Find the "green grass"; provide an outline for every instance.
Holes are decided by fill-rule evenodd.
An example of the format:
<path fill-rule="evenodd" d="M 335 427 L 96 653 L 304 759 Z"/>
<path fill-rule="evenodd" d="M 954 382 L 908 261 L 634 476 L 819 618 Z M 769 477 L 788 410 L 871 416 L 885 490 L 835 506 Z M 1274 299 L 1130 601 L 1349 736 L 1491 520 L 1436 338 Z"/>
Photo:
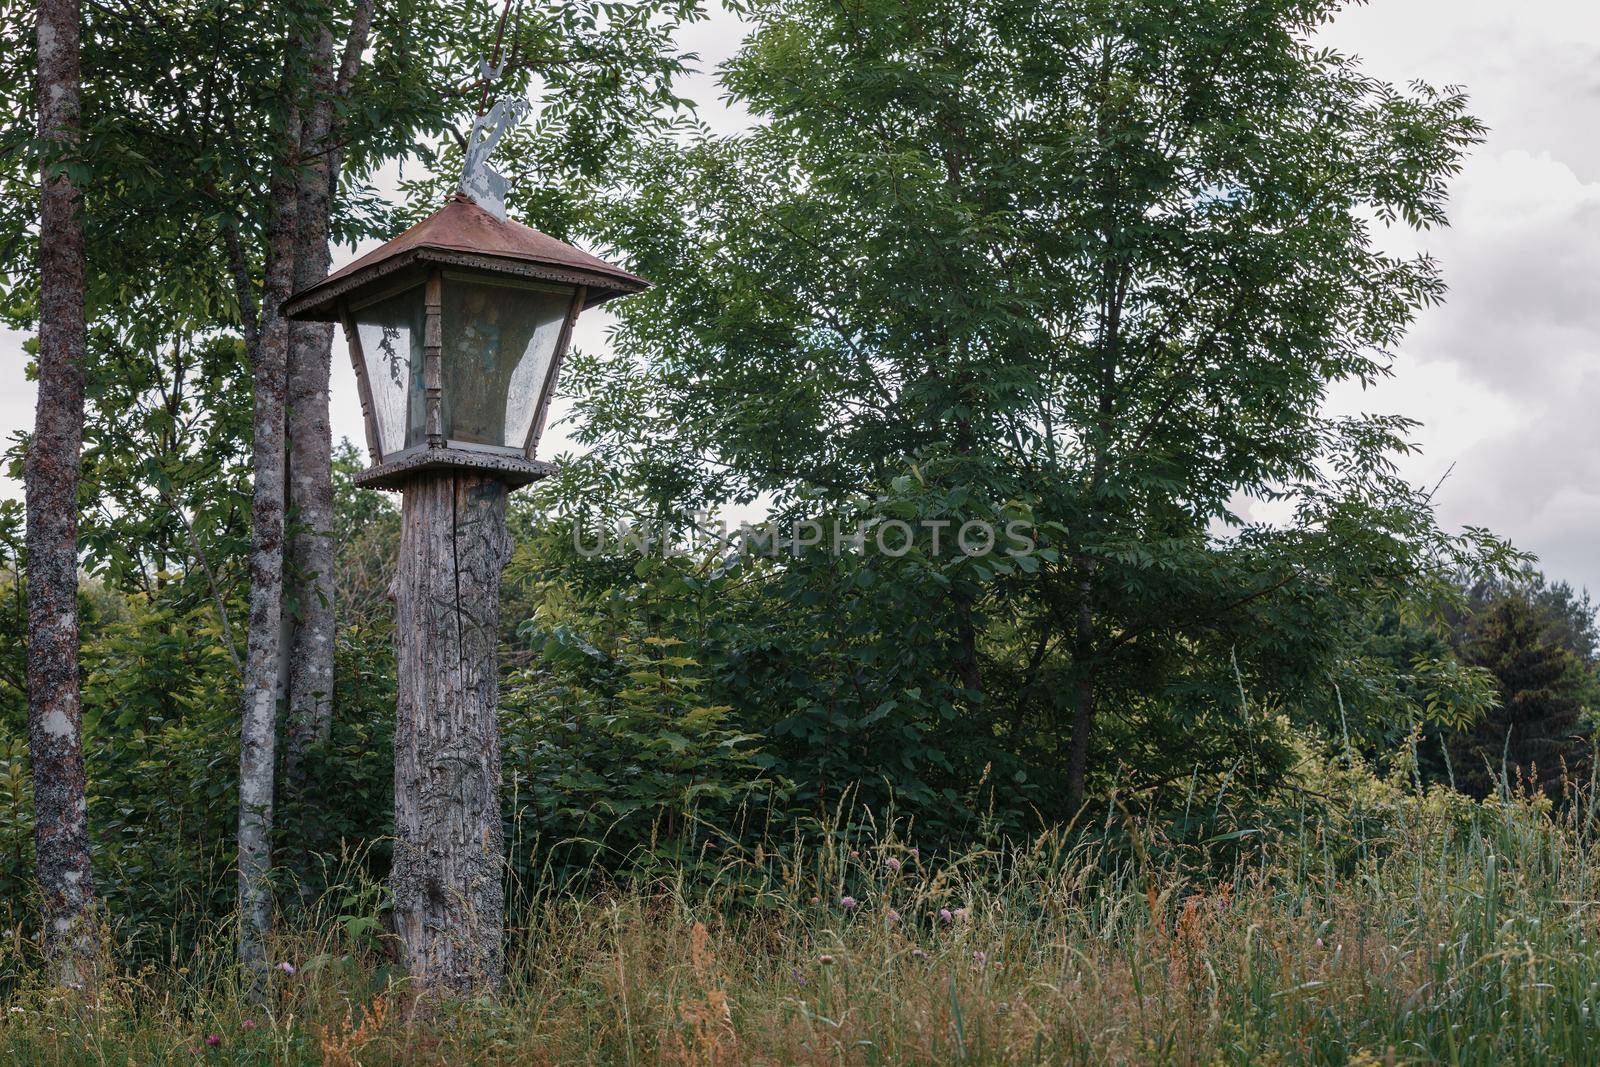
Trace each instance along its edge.
<path fill-rule="evenodd" d="M 1507 799 L 1478 805 L 1446 792 L 1410 797 L 1398 785 L 1349 774 L 1331 787 L 1342 799 L 1280 809 L 1276 828 L 1241 826 L 1198 844 L 1175 844 L 1115 804 L 1089 834 L 1061 834 L 932 862 L 912 851 L 910 835 L 836 834 L 829 845 L 726 855 L 712 884 L 660 881 L 538 900 L 512 933 L 512 976 L 499 999 L 416 1007 L 386 959 L 371 919 L 341 896 L 274 949 L 297 973 L 275 972 L 264 1004 L 250 1006 L 219 948 L 179 961 L 111 971 L 94 997 L 69 1000 L 27 980 L 14 987 L 0 1015 L 0 1051 L 14 1063 L 571 1063 L 628 1064 L 1435 1063 L 1600 1063 L 1599 865 L 1592 859 L 1589 804 L 1580 800 L 1554 817 L 1546 804 Z"/>

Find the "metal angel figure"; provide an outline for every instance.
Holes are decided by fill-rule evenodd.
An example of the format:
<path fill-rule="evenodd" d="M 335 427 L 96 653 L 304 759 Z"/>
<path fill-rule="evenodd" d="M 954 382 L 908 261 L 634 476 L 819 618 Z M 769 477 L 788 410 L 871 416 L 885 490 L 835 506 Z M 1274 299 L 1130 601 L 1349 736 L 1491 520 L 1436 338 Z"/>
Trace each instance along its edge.
<path fill-rule="evenodd" d="M 507 190 L 506 179 L 487 164 L 494 148 L 510 129 L 523 119 L 531 109 L 527 101 L 520 98 L 508 98 L 497 101 L 487 113 L 477 117 L 467 141 L 464 168 L 459 188 L 463 194 L 501 220 L 506 220 L 505 198 Z"/>

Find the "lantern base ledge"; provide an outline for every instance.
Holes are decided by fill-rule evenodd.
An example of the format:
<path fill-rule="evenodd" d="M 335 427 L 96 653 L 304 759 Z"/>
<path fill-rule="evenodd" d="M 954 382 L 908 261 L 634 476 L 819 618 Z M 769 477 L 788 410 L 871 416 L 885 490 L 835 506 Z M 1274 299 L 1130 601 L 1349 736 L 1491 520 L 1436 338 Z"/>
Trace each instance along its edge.
<path fill-rule="evenodd" d="M 470 471 L 497 477 L 513 489 L 551 476 L 558 472 L 559 467 L 553 463 L 513 456 L 449 447 L 423 447 L 411 449 L 354 476 L 355 485 L 367 488 L 398 490 L 421 472 Z"/>

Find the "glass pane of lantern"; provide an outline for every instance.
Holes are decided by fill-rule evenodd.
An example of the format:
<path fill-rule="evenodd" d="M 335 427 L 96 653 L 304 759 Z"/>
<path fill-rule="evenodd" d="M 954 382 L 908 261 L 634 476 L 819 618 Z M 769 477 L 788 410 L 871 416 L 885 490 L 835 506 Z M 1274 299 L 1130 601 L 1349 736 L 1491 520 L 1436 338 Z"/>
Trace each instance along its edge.
<path fill-rule="evenodd" d="M 424 289 L 420 286 L 354 310 L 352 316 L 356 323 L 376 420 L 380 447 L 386 457 L 425 440 L 425 408 L 423 394 Z"/>
<path fill-rule="evenodd" d="M 455 441 L 523 449 L 574 293 L 571 288 L 486 279 L 452 273 L 444 276 L 442 299 L 443 414 L 446 436 Z"/>

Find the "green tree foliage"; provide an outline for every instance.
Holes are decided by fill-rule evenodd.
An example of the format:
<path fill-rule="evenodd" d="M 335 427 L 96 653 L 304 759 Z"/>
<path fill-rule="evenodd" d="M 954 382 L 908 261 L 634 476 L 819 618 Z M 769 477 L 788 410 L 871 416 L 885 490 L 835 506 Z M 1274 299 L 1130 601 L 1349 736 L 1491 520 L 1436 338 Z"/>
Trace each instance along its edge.
<path fill-rule="evenodd" d="M 237 794 L 227 772 L 234 719 L 223 698 L 236 692 L 244 635 L 251 399 L 246 352 L 253 331 L 269 212 L 268 185 L 282 170 L 280 129 L 288 109 L 306 106 L 317 80 L 311 43 L 325 29 L 342 42 L 360 3 L 310 1 L 252 6 L 181 3 L 89 5 L 84 11 L 84 150 L 64 163 L 85 193 L 89 257 L 89 407 L 82 500 L 84 563 L 123 621 L 113 633 L 85 616 L 86 656 L 99 657 L 90 730 L 105 730 L 91 754 L 91 819 L 110 842 L 131 842 L 130 826 L 143 822 L 187 835 L 172 845 L 207 850 L 157 889 L 185 896 L 197 916 L 219 901 L 196 888 L 221 856 Z M 604 168 L 619 144 L 672 115 L 671 81 L 684 67 L 672 34 L 699 9 L 685 0 L 516 4 L 477 0 L 464 4 L 379 3 L 349 100 L 342 105 L 332 232 L 338 242 L 393 235 L 405 216 L 376 198 L 371 183 L 379 168 L 418 157 L 454 180 L 453 145 L 485 97 L 478 61 L 497 53 L 503 72 L 492 92 L 533 95 L 542 117 L 522 143 L 548 165 L 518 167 L 519 196 L 542 195 L 558 219 L 573 210 L 548 195 L 568 178 L 577 187 Z M 339 638 L 334 736 L 286 813 L 295 841 L 328 853 L 381 838 L 389 808 L 387 771 L 349 759 L 384 760 L 393 695 L 386 589 L 394 515 L 349 486 L 340 510 L 340 606 L 349 611 Z M 37 315 L 35 176 L 42 146 L 32 132 L 34 5 L 0 3 L 0 98 L 10 104 L 0 135 L 0 207 L 0 319 L 27 330 Z M 137 922 L 173 902 L 133 906 L 128 895 L 146 892 L 133 876 L 111 900 Z M 155 831 L 139 864 L 140 878 L 177 859 Z M 162 775 L 169 790 L 128 797 L 141 775 Z M 7 666 L 22 637 L 6 627 Z M 138 752 L 159 754 L 156 762 L 130 763 Z M 193 754 L 175 764 L 168 745 Z M 13 691 L 4 691 L 8 732 Z M 96 861 L 113 862 L 106 843 Z"/>
<path fill-rule="evenodd" d="M 740 732 L 731 706 L 708 704 L 700 664 L 681 639 L 647 633 L 645 622 L 622 622 L 615 642 L 605 650 L 588 644 L 565 626 L 546 627 L 532 646 L 533 666 L 515 673 L 501 696 L 507 730 L 503 744 L 509 786 L 513 790 L 512 865 L 528 874 L 536 861 L 563 879 L 583 870 L 655 870 L 665 862 L 694 865 L 705 844 L 742 836 L 753 827 L 765 827 L 768 800 L 784 792 L 765 770 L 754 736 Z M 538 876 L 522 883 L 537 886 Z"/>
<path fill-rule="evenodd" d="M 805 795 L 822 797 L 862 778 L 965 819 L 963 792 L 986 768 L 1055 815 L 1073 810 L 1091 776 L 1151 789 L 1194 772 L 1281 771 L 1288 751 L 1274 740 L 1279 715 L 1335 729 L 1341 691 L 1372 683 L 1356 650 L 1373 611 L 1437 593 L 1456 564 L 1506 561 L 1508 550 L 1481 530 L 1448 537 L 1434 525 L 1428 500 L 1394 474 L 1412 424 L 1393 417 L 1327 418 L 1321 408 L 1331 383 L 1378 381 L 1413 314 L 1444 292 L 1436 263 L 1379 252 L 1374 227 L 1442 225 L 1446 183 L 1481 132 L 1459 91 L 1391 87 L 1311 39 L 1337 4 L 1296 0 L 1182 4 L 828 3 L 757 1 L 738 5 L 754 29 L 723 81 L 756 118 L 749 133 L 681 138 L 642 154 L 604 220 L 610 236 L 659 287 L 620 306 L 614 356 L 576 365 L 577 436 L 593 453 L 552 500 L 588 525 L 622 514 L 653 523 L 756 501 L 780 519 L 949 521 L 941 543 L 923 526 L 911 553 L 896 559 L 811 554 L 712 580 L 742 586 L 711 610 L 754 621 L 729 637 L 720 696 L 751 715 Z M 1043 550 L 1026 560 L 968 557 L 951 536 L 965 520 L 1027 517 Z"/>
<path fill-rule="evenodd" d="M 84 583 L 80 598 L 88 802 L 97 876 L 118 935 L 144 954 L 190 945 L 233 906 L 238 671 L 205 580 L 180 568 L 120 587 L 94 578 Z M 281 834 L 331 863 L 356 855 L 375 878 L 385 871 L 392 802 L 393 656 L 387 617 L 377 621 L 352 618 L 341 630 L 336 653 L 339 714 L 329 743 L 313 752 L 308 789 L 291 800 Z M 32 826 L 22 761 L 27 714 L 19 686 L 0 676 L 0 854 L 31 857 Z M 343 478 L 338 495 L 340 527 L 351 535 L 342 545 L 340 572 L 359 571 L 390 514 L 374 493 L 356 490 Z M 16 586 L 8 580 L 0 620 L 0 643 L 10 664 L 21 641 L 24 621 L 9 608 Z M 0 890 L 13 922 L 27 922 L 28 872 L 24 864 Z M 320 890 L 329 868 L 319 865 L 310 872 L 312 893 Z M 229 601 L 237 610 L 244 592 L 236 580 Z"/>
<path fill-rule="evenodd" d="M 1500 789 L 1533 788 L 1557 796 L 1566 777 L 1588 775 L 1594 711 L 1600 704 L 1600 670 L 1593 605 L 1567 586 L 1535 580 L 1521 585 L 1492 585 L 1475 589 L 1457 638 L 1463 659 L 1493 675 L 1498 698 L 1496 705 L 1473 724 L 1448 735 L 1450 770 L 1456 786 L 1475 796 L 1486 796 Z"/>
<path fill-rule="evenodd" d="M 815 816 L 896 810 L 925 848 L 1072 819 L 1085 796 L 1131 793 L 1206 838 L 1220 809 L 1270 795 L 1330 741 L 1349 739 L 1350 770 L 1432 725 L 1474 723 L 1493 702 L 1494 649 L 1594 641 L 1581 612 L 1479 643 L 1457 640 L 1462 568 L 1497 569 L 1518 557 L 1483 530 L 1448 536 L 1394 466 L 1412 427 L 1404 418 L 1324 416 L 1330 385 L 1382 379 L 1406 325 L 1444 290 L 1436 263 L 1381 254 L 1378 227 L 1442 225 L 1446 184 L 1481 131 L 1457 90 L 1396 89 L 1312 41 L 1333 0 L 1055 3 L 750 0 L 737 5 L 754 30 L 723 82 L 755 119 L 749 132 L 719 137 L 676 118 L 674 23 L 696 17 L 692 3 L 584 1 L 520 6 L 505 41 L 512 90 L 539 88 L 544 111 L 506 143 L 514 214 L 552 234 L 607 243 L 658 286 L 621 303 L 611 352 L 573 354 L 564 376 L 581 454 L 514 509 L 517 550 L 504 584 L 506 833 L 518 874 L 601 875 L 666 859 L 717 866 L 710 844 L 816 829 Z M 223 620 L 244 612 L 249 398 L 228 241 L 260 247 L 274 121 L 305 77 L 287 46 L 300 19 L 347 19 L 346 8 L 177 6 L 91 9 L 86 170 L 94 288 L 84 625 L 91 820 L 111 914 L 181 941 L 228 909 L 238 675 Z M 352 487 L 364 456 L 336 456 L 338 644 L 334 726 L 278 825 L 314 856 L 354 851 L 381 876 L 390 821 L 394 681 L 388 589 L 399 523 L 389 498 Z M 482 98 L 474 73 L 500 8 L 380 4 L 348 131 L 334 230 L 344 239 L 376 235 L 432 208 L 455 171 L 454 129 Z M 583 549 L 614 522 L 681 531 L 706 517 L 772 516 L 787 533 L 742 552 L 702 544 L 682 556 Z M 0 856 L 27 856 L 18 750 L 20 689 L 0 672 Z M 0 213 L 6 315 L 30 322 L 26 214 L 9 199 Z M 20 662 L 10 607 L 18 582 L 10 516 L 0 511 L 0 671 Z M 401 213 L 380 206 L 367 185 L 379 165 L 424 160 Z M 24 30 L 14 4 L 3 8 L 5 99 L 23 99 L 13 68 Z M 972 520 L 1001 530 L 998 552 L 968 554 L 957 535 Z M 8 167 L 29 174 L 27 139 L 7 127 Z M 861 529 L 872 547 L 831 551 Z M 1009 552 L 1012 523 L 1032 550 Z"/>

